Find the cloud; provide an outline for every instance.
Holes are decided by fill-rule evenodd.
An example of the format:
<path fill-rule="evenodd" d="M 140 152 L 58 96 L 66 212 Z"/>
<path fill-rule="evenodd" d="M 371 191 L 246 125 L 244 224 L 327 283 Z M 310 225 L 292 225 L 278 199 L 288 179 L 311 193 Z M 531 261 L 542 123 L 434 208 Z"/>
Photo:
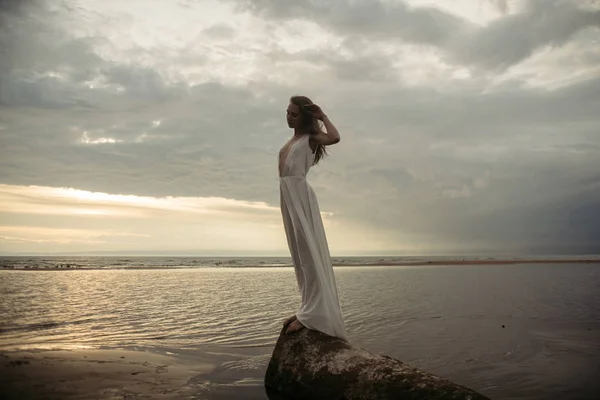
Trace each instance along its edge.
<path fill-rule="evenodd" d="M 0 249 L 18 251 L 64 251 L 74 245 L 87 245 L 89 249 L 100 250 L 125 249 L 139 246 L 146 250 L 159 247 L 167 251 L 180 251 L 219 252 L 237 238 L 246 236 L 245 242 L 237 245 L 247 250 L 265 250 L 283 244 L 282 240 L 275 240 L 279 229 L 280 215 L 278 208 L 264 203 L 235 200 L 222 198 L 160 197 L 116 195 L 57 187 L 0 185 L 0 201 L 2 205 L 3 223 L 0 227 Z M 30 219 L 27 215 L 34 215 L 36 219 Z M 52 248 L 45 245 L 58 246 Z"/>
<path fill-rule="evenodd" d="M 560 0 L 531 0 L 526 2 L 523 12 L 509 14 L 492 22 L 486 26 L 462 35 L 454 35 L 452 46 L 458 62 L 480 66 L 489 69 L 497 69 L 501 70 L 518 63 L 528 58 L 538 50 L 546 46 L 557 47 L 563 45 L 577 33 L 589 27 L 594 28 L 600 28 L 600 10 L 584 9 L 576 6 L 575 2 Z"/>
<path fill-rule="evenodd" d="M 44 214 L 75 214 L 79 213 L 103 215 L 124 215 L 136 218 L 144 218 L 147 212 L 156 211 L 167 211 L 175 213 L 204 214 L 211 214 L 218 217 L 245 212 L 249 212 L 254 216 L 261 218 L 263 213 L 272 214 L 279 214 L 279 209 L 264 203 L 243 201 L 216 197 L 196 198 L 166 197 L 162 198 L 128 195 L 115 195 L 104 193 L 92 192 L 69 188 L 57 188 L 38 186 L 20 186 L 0 185 L 0 195 L 5 211 L 21 214 L 25 213 Z M 50 205 L 50 208 L 39 207 L 44 204 Z"/>
<path fill-rule="evenodd" d="M 313 21 L 327 29 L 331 29 L 340 35 L 348 36 L 359 35 L 375 40 L 399 39 L 415 43 L 434 45 L 439 45 L 445 42 L 449 36 L 469 26 L 467 21 L 432 7 L 411 7 L 403 2 L 357 1 L 314 2 L 306 0 L 296 1 L 292 4 L 271 0 L 240 0 L 235 2 L 240 10 L 252 12 L 261 17 L 279 20 L 286 20 L 303 19 Z"/>
<path fill-rule="evenodd" d="M 234 38 L 236 34 L 236 30 L 230 26 L 223 24 L 217 24 L 205 29 L 204 29 L 203 33 L 213 38 L 224 39 L 230 39 Z"/>
<path fill-rule="evenodd" d="M 483 26 L 478 26 L 456 15 L 434 7 L 408 5 L 404 2 L 362 1 L 342 1 L 323 3 L 308 1 L 296 1 L 292 7 L 286 3 L 268 0 L 234 0 L 240 10 L 251 12 L 262 18 L 269 18 L 285 22 L 298 19 L 311 21 L 341 37 L 366 39 L 374 43 L 381 41 L 399 44 L 414 44 L 434 47 L 444 54 L 448 62 L 491 70 L 503 70 L 526 59 L 544 46 L 561 46 L 575 34 L 589 27 L 597 29 L 600 25 L 600 11 L 595 7 L 578 7 L 574 2 L 567 0 L 525 0 L 522 9 L 509 14 L 507 1 L 491 1 L 501 13 L 500 17 Z"/>
<path fill-rule="evenodd" d="M 490 0 L 490 2 L 494 4 L 503 15 L 504 15 L 508 12 L 509 8 L 508 1 L 506 0 Z"/>
<path fill-rule="evenodd" d="M 518 249 L 524 253 L 531 252 L 551 254 L 575 253 L 580 254 L 598 254 L 600 250 L 600 185 L 600 175 L 596 175 L 596 185 L 590 185 L 587 190 L 564 195 L 560 198 L 551 200 L 541 199 L 533 204 L 520 204 L 516 203 L 483 215 L 472 215 L 455 226 L 460 237 L 470 236 L 473 241 L 477 241 L 482 244 L 489 243 L 491 239 L 506 243 L 508 248 Z"/>
<path fill-rule="evenodd" d="M 174 197 L 158 197 L 127 195 L 117 195 L 57 187 L 0 185 L 0 203 L 4 206 L 0 212 L 0 251 L 23 252 L 64 252 L 83 247 L 86 251 L 119 251 L 180 253 L 210 255 L 244 254 L 277 255 L 285 254 L 287 246 L 283 232 L 279 207 L 260 202 L 244 201 L 222 198 Z M 333 236 L 329 245 L 345 254 L 356 253 L 356 244 L 373 250 L 389 248 L 389 243 L 381 242 L 382 236 L 379 232 L 361 231 L 350 236 L 344 231 L 347 227 L 331 220 L 333 213 L 323 211 L 322 215 L 326 228 L 339 233 Z"/>
<path fill-rule="evenodd" d="M 600 164 L 597 50 L 582 44 L 598 40 L 598 32 L 587 19 L 596 12 L 556 2 L 530 4 L 529 8 L 519 9 L 500 1 L 497 18 L 478 24 L 433 8 L 417 8 L 401 3 L 289 3 L 244 1 L 240 13 L 221 8 L 210 21 L 185 26 L 178 7 L 161 5 L 161 14 L 178 16 L 156 22 L 134 3 L 115 5 L 96 3 L 88 9 L 43 6 L 2 9 L 2 37 L 9 42 L 10 63 L 3 57 L 0 78 L 0 183 L 25 192 L 32 186 L 73 189 L 150 202 L 153 207 L 129 206 L 124 203 L 59 201 L 38 195 L 25 199 L 2 199 L 4 226 L 31 226 L 28 236 L 6 231 L 5 237 L 47 240 L 38 228 L 90 229 L 86 240 L 101 240 L 94 248 L 170 247 L 173 251 L 202 242 L 202 251 L 244 244 L 243 250 L 286 252 L 278 208 L 277 153 L 291 132 L 285 127 L 285 107 L 291 94 L 307 94 L 322 106 L 342 133 L 342 140 L 309 175 L 326 218 L 328 240 L 334 252 L 358 251 L 369 252 L 465 251 L 476 249 L 592 249 L 598 235 L 585 221 L 595 221 Z M 222 199 L 207 214 L 228 216 L 225 223 L 196 211 L 209 198 Z M 189 2 L 184 14 L 199 18 L 208 13 L 205 2 Z M 502 48 L 488 57 L 474 49 L 491 42 Z M 513 29 L 530 39 L 509 44 Z M 243 204 L 258 204 L 267 208 L 243 208 Z M 556 24 L 556 32 L 550 32 L 546 20 Z M 246 244 L 244 235 L 255 235 Z"/>

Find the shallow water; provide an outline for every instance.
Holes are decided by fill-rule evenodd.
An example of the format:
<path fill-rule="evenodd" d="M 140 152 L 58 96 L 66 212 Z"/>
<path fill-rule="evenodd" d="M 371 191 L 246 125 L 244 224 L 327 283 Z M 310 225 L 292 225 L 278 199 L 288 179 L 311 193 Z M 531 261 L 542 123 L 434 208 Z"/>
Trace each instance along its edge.
<path fill-rule="evenodd" d="M 335 271 L 349 335 L 354 344 L 374 353 L 383 353 L 476 390 L 494 399 L 595 399 L 600 392 L 596 376 L 600 366 L 600 266 L 596 264 L 517 264 L 499 265 L 380 267 L 338 267 Z M 0 271 L 0 350 L 29 347 L 38 348 L 98 347 L 150 349 L 213 362 L 215 371 L 192 380 L 198 391 L 216 399 L 266 399 L 262 379 L 283 319 L 292 314 L 300 301 L 292 268 L 271 268 L 127 269 L 60 271 Z"/>

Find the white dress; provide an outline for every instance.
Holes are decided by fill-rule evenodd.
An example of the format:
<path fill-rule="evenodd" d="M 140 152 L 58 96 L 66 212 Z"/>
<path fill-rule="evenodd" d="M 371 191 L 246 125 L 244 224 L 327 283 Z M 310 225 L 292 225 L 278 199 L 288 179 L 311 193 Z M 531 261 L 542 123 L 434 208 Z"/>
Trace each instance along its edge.
<path fill-rule="evenodd" d="M 286 145 L 280 153 L 280 203 L 283 222 L 301 296 L 301 304 L 296 314 L 297 318 L 306 328 L 322 332 L 326 334 L 348 340 L 337 291 L 333 268 L 316 195 L 306 179 L 306 175 L 312 165 L 314 156 L 309 144 L 309 135 L 305 135 L 292 143 L 285 155 Z"/>

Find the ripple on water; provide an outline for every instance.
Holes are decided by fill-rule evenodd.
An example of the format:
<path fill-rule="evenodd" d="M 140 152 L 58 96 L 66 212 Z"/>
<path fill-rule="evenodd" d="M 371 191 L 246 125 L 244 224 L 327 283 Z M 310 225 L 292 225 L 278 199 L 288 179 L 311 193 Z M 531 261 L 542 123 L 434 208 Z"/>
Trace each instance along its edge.
<path fill-rule="evenodd" d="M 541 399 L 572 390 L 592 387 L 596 381 L 590 373 L 599 363 L 600 301 L 599 278 L 594 265 L 556 265 L 401 268 L 337 268 L 336 276 L 347 327 L 353 343 L 372 352 L 386 354 L 479 390 L 493 398 L 514 399 L 520 398 Z M 293 269 L 239 269 L 231 270 L 188 269 L 184 270 L 111 270 L 77 271 L 72 273 L 0 271 L 2 278 L 0 310 L 0 348 L 59 345 L 164 347 L 174 349 L 229 349 L 232 353 L 223 357 L 224 381 L 213 375 L 211 383 L 232 389 L 245 379 L 260 379 L 260 365 L 264 367 L 279 333 L 283 318 L 291 315 L 300 303 Z"/>

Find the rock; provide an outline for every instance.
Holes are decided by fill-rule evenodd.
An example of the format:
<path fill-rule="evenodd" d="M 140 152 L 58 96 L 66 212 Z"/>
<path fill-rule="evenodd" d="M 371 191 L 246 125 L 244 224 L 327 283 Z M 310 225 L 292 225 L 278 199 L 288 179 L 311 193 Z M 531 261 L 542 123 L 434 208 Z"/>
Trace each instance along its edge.
<path fill-rule="evenodd" d="M 390 357 L 382 355 L 375 355 L 351 345 L 343 340 L 316 331 L 305 329 L 287 336 L 283 327 L 265 374 L 265 385 L 269 399 L 352 400 L 415 399 L 446 400 L 489 400 L 488 398 L 467 388 L 417 369 Z"/>

